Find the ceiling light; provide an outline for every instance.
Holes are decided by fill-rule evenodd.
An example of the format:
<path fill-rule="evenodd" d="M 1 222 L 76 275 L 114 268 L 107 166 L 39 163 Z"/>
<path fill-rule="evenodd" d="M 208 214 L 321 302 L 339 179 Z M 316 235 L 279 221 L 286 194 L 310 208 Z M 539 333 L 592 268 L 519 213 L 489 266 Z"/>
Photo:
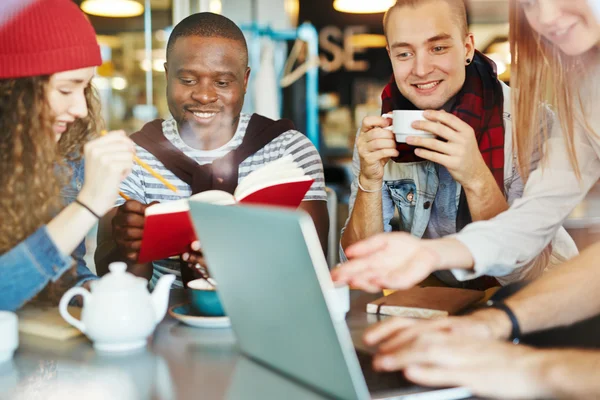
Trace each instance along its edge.
<path fill-rule="evenodd" d="M 209 6 L 209 10 L 211 13 L 220 14 L 221 14 L 222 10 L 222 4 L 221 0 L 210 0 Z"/>
<path fill-rule="evenodd" d="M 342 12 L 351 13 L 367 14 L 370 13 L 379 13 L 387 11 L 395 2 L 395 0 L 334 0 L 333 6 L 335 10 Z"/>
<path fill-rule="evenodd" d="M 136 1 L 132 0 L 85 0 L 81 5 L 81 9 L 86 13 L 92 15 L 106 17 L 119 17 L 117 18 L 133 17 L 141 15 L 144 11 L 144 6 Z"/>
<path fill-rule="evenodd" d="M 117 91 L 123 90 L 127 88 L 127 81 L 125 78 L 116 76 L 111 79 L 111 85 L 114 90 L 119 90 Z"/>
<path fill-rule="evenodd" d="M 386 37 L 384 35 L 376 34 L 355 34 L 349 38 L 350 42 L 354 47 L 361 48 L 385 48 L 387 45 Z"/>

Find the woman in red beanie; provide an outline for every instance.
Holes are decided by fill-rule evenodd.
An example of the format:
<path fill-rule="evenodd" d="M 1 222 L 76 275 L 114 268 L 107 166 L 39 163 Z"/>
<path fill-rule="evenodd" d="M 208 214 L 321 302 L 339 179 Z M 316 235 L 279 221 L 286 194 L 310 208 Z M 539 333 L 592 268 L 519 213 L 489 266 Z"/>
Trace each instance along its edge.
<path fill-rule="evenodd" d="M 0 178 L 0 310 L 15 310 L 42 292 L 37 298 L 57 298 L 66 288 L 96 278 L 85 265 L 83 239 L 99 218 L 114 205 L 120 183 L 131 169 L 134 145 L 121 130 L 96 139 L 99 127 L 98 103 L 90 83 L 96 66 L 101 65 L 101 57 L 94 30 L 78 7 L 70 0 L 7 0 L 0 8 Z"/>

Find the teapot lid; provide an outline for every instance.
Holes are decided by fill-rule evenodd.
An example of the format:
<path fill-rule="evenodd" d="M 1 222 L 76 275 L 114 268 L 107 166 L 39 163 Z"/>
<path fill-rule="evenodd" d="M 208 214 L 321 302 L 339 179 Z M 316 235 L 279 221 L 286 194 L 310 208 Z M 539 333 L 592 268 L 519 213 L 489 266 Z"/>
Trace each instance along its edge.
<path fill-rule="evenodd" d="M 123 262 L 114 262 L 109 265 L 110 272 L 94 283 L 93 292 L 114 291 L 129 290 L 141 285 L 146 285 L 148 280 L 136 276 L 126 271 L 127 267 L 127 264 Z"/>

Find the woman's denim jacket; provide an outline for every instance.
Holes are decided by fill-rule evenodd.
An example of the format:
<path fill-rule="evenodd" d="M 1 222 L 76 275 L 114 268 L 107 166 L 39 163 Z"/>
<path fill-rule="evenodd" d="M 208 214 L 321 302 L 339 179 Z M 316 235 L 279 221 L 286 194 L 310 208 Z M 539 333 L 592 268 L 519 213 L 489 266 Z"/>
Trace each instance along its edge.
<path fill-rule="evenodd" d="M 0 256 L 0 310 L 16 310 L 42 290 L 51 281 L 55 281 L 76 262 L 77 285 L 80 285 L 86 281 L 98 278 L 87 268 L 84 256 L 86 251 L 84 240 L 78 246 L 71 256 L 63 254 L 55 245 L 53 241 L 49 236 L 45 224 L 23 241 L 7 252 Z M 69 164 L 73 170 L 73 176 L 70 183 L 61 192 L 66 204 L 70 204 L 76 197 L 83 184 L 84 172 L 84 164 L 82 160 Z"/>

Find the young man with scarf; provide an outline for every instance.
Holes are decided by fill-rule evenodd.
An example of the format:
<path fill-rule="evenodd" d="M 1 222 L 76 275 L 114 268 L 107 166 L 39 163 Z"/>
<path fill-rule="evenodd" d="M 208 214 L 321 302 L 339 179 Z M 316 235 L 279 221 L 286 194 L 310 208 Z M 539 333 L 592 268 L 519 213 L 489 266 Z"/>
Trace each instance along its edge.
<path fill-rule="evenodd" d="M 498 80 L 494 63 L 475 49 L 473 36 L 468 30 L 464 0 L 399 0 L 384 15 L 384 27 L 394 74 L 382 94 L 382 114 L 397 110 L 425 110 L 425 120 L 414 123 L 413 128 L 435 134 L 437 138 L 409 137 L 406 144 L 396 143 L 393 133 L 383 128 L 391 125 L 391 119 L 375 116 L 365 118 L 357 136 L 353 160 L 354 179 L 350 202 L 350 216 L 342 232 L 340 257 L 345 262 L 344 249 L 352 244 L 381 232 L 392 230 L 391 221 L 396 207 L 400 218 L 400 229 L 419 238 L 438 238 L 456 233 L 472 221 L 489 219 L 506 210 L 511 202 L 522 195 L 524 185 L 518 173 L 512 151 L 512 128 L 510 112 L 510 89 Z M 505 276 L 485 277 L 469 282 L 458 282 L 449 271 L 435 272 L 436 276 L 449 285 L 479 289 L 537 277 L 547 268 L 577 254 L 576 246 L 562 227 L 553 242 L 530 264 Z"/>
<path fill-rule="evenodd" d="M 322 164 L 318 152 L 306 136 L 295 130 L 290 120 L 274 121 L 256 114 L 248 115 L 241 112 L 250 72 L 247 47 L 243 33 L 234 22 L 223 16 L 210 13 L 197 13 L 189 16 L 175 26 L 167 43 L 167 61 L 165 65 L 167 81 L 167 100 L 172 118 L 150 122 L 130 137 L 136 144 L 137 156 L 176 186 L 179 193 L 173 193 L 138 164 L 134 164 L 132 172 L 123 182 L 120 190 L 132 200 L 117 199 L 117 206 L 101 220 L 98 231 L 98 246 L 95 256 L 97 271 L 101 274 L 106 273 L 108 264 L 113 261 L 127 261 L 131 272 L 152 279 L 152 284 L 164 274 L 172 273 L 178 276 L 175 287 L 195 278 L 198 267 L 207 268 L 198 240 L 191 244 L 189 250 L 178 259 L 158 260 L 152 263 L 143 264 L 137 263 L 144 226 L 144 211 L 151 203 L 175 200 L 208 190 L 218 189 L 233 193 L 239 182 L 251 172 L 272 161 L 290 155 L 314 182 L 299 207 L 311 216 L 315 224 L 322 246 L 326 246 L 329 226 Z"/>

